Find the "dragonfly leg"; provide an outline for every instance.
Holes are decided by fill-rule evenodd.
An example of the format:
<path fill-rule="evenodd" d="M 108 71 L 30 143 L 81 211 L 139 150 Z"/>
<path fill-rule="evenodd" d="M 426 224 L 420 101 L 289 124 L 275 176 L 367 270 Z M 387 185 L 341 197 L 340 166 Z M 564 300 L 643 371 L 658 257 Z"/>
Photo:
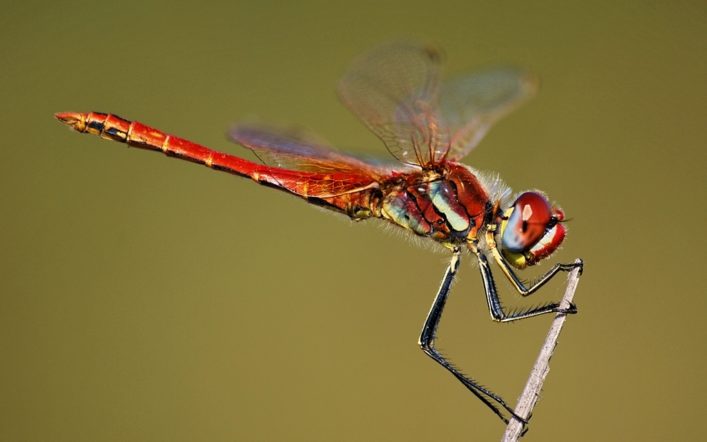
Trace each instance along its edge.
<path fill-rule="evenodd" d="M 503 422 L 508 423 L 508 419 L 499 408 L 503 409 L 522 422 L 527 423 L 527 421 L 516 414 L 512 408 L 499 396 L 465 375 L 443 356 L 434 346 L 436 333 L 451 286 L 455 278 L 460 261 L 460 249 L 455 247 L 451 260 L 424 324 L 419 339 L 419 344 L 422 350 L 430 357 L 446 369 L 497 415 Z"/>
<path fill-rule="evenodd" d="M 560 263 L 556 264 L 544 274 L 526 286 L 515 273 L 508 262 L 500 252 L 497 247 L 494 235 L 496 229 L 489 229 L 486 234 L 486 240 L 487 246 L 491 252 L 495 260 L 505 275 L 519 293 L 523 296 L 527 296 L 535 292 L 555 276 L 558 272 L 563 271 L 568 272 L 576 268 L 580 268 L 580 276 L 583 269 L 583 263 L 581 259 L 576 262 L 567 264 Z M 473 246 L 472 250 L 479 258 L 479 251 Z"/>
<path fill-rule="evenodd" d="M 505 312 L 500 301 L 488 260 L 480 250 L 474 249 L 479 265 L 490 313 L 494 320 L 500 322 L 508 322 L 527 318 L 549 313 L 561 313 L 572 314 L 577 313 L 576 305 L 571 304 L 569 308 L 560 308 L 559 303 L 551 303 L 525 310 L 514 312 Z M 491 249 L 498 264 L 517 290 L 524 296 L 532 294 L 546 283 L 560 271 L 570 271 L 577 267 L 582 268 L 583 262 L 568 264 L 557 264 L 551 269 L 527 287 L 520 280 L 511 269 L 509 265 L 495 247 Z"/>

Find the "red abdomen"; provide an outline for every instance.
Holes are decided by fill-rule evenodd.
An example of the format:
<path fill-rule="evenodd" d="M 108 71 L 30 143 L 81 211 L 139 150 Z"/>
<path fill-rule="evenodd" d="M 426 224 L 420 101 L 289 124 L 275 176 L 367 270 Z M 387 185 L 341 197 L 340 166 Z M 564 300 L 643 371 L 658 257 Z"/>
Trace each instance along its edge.
<path fill-rule="evenodd" d="M 250 178 L 258 183 L 289 192 L 310 202 L 345 214 L 354 219 L 361 219 L 379 215 L 379 194 L 377 178 L 364 171 L 358 172 L 349 170 L 342 172 L 335 171 L 323 172 L 300 170 L 292 170 L 255 163 L 242 158 L 213 150 L 198 144 L 166 133 L 138 122 L 124 119 L 116 115 L 96 112 L 85 113 L 66 112 L 55 115 L 59 120 L 80 132 L 88 133 L 143 149 L 163 152 L 167 155 L 205 165 L 211 168 Z"/>

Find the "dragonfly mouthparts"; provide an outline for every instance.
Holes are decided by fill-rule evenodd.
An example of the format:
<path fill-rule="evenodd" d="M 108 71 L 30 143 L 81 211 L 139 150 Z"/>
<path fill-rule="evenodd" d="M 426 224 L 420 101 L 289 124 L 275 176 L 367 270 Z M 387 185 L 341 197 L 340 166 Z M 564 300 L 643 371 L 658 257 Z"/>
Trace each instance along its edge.
<path fill-rule="evenodd" d="M 59 112 L 54 114 L 55 118 L 56 118 L 63 123 L 80 132 L 85 129 L 85 114 L 74 112 Z"/>

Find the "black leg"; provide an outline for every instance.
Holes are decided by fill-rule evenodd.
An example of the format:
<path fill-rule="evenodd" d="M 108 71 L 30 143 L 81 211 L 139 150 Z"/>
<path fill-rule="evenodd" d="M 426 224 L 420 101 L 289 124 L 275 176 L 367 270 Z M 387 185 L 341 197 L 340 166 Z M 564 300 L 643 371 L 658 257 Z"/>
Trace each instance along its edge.
<path fill-rule="evenodd" d="M 419 345 L 425 353 L 450 372 L 501 419 L 507 424 L 509 419 L 501 412 L 500 407 L 518 419 L 525 423 L 526 420 L 516 415 L 512 408 L 500 397 L 463 374 L 438 351 L 433 347 L 436 336 L 436 331 L 440 321 L 447 297 L 456 274 L 460 261 L 460 249 L 455 247 L 451 261 L 423 326 L 419 340 Z"/>
<path fill-rule="evenodd" d="M 477 250 L 475 252 L 477 257 L 486 295 L 489 310 L 493 320 L 500 322 L 509 322 L 549 313 L 563 313 L 572 314 L 577 312 L 576 308 L 573 304 L 569 309 L 560 308 L 558 303 L 552 303 L 529 309 L 510 313 L 505 312 L 500 302 L 488 261 L 485 255 Z"/>

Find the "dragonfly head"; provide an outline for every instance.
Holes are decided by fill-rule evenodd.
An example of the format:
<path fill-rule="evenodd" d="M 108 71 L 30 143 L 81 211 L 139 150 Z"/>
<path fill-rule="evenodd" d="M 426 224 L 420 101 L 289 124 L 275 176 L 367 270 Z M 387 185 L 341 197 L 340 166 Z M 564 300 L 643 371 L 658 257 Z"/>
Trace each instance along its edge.
<path fill-rule="evenodd" d="M 499 235 L 501 236 L 502 254 L 514 267 L 521 269 L 534 264 L 552 254 L 561 245 L 566 233 L 566 229 L 561 223 L 564 219 L 564 214 L 561 209 L 552 206 L 544 195 L 535 191 L 530 191 L 522 194 L 518 197 L 510 208 L 506 210 L 502 218 Z"/>

